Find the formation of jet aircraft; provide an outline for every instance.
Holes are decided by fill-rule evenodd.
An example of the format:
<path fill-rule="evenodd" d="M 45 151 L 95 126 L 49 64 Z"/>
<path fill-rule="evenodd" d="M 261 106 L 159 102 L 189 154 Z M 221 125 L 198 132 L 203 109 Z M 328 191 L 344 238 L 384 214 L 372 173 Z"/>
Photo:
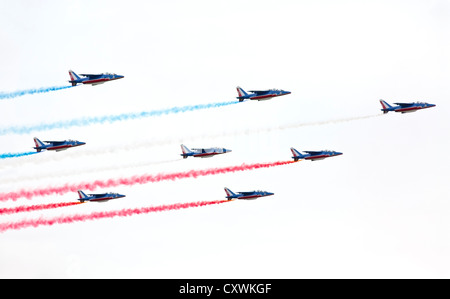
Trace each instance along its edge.
<path fill-rule="evenodd" d="M 69 148 L 80 146 L 86 144 L 85 142 L 81 142 L 76 140 L 74 140 L 54 141 L 40 141 L 38 138 L 34 137 L 34 141 L 36 146 L 34 148 L 37 152 L 41 152 L 42 150 L 46 150 L 48 151 L 53 150 L 57 152 L 60 151 L 66 150 Z M 48 143 L 46 144 L 43 143 Z"/>
<path fill-rule="evenodd" d="M 382 107 L 381 111 L 385 114 L 391 111 L 403 113 L 409 113 L 414 112 L 418 110 L 434 107 L 436 106 L 435 104 L 431 104 L 423 102 L 403 103 L 395 103 L 393 104 L 398 106 L 392 106 L 385 101 L 384 100 L 380 100 Z"/>
<path fill-rule="evenodd" d="M 82 190 L 78 190 L 77 192 L 79 196 L 78 200 L 81 202 L 89 201 L 92 202 L 103 202 L 108 201 L 114 199 L 125 197 L 126 196 L 121 194 L 115 193 L 108 193 L 94 194 L 90 194 L 86 195 Z"/>
<path fill-rule="evenodd" d="M 307 154 L 303 154 L 296 150 L 295 148 L 291 147 L 291 153 L 292 151 L 294 161 L 297 161 L 301 159 L 309 160 L 313 161 L 318 160 L 322 160 L 326 158 L 341 155 L 343 154 L 340 152 L 332 151 L 328 150 L 316 151 L 303 151 Z"/>
<path fill-rule="evenodd" d="M 253 90 L 248 93 L 241 88 L 242 87 L 237 87 L 238 96 L 239 102 L 241 102 L 247 99 L 252 100 L 257 100 L 259 101 L 264 100 L 268 100 L 275 97 L 286 95 L 290 94 L 291 92 L 278 89 L 262 90 Z"/>
<path fill-rule="evenodd" d="M 119 79 L 124 78 L 124 76 L 111 73 L 93 74 L 80 74 L 80 76 L 71 70 L 69 70 L 69 72 L 70 78 L 69 83 L 71 83 L 73 87 L 80 83 L 85 84 L 90 84 L 94 86 L 97 85 L 102 84 L 106 82 Z M 83 78 L 79 77 L 81 76 L 85 77 Z"/>
<path fill-rule="evenodd" d="M 226 198 L 229 200 L 237 199 L 248 200 L 255 199 L 261 197 L 269 196 L 274 195 L 274 193 L 263 191 L 257 190 L 259 191 L 248 191 L 233 193 L 230 189 L 225 187 L 224 189 L 226 193 Z"/>
<path fill-rule="evenodd" d="M 95 85 L 102 84 L 106 82 L 123 78 L 125 76 L 108 73 L 98 74 L 82 74 L 78 75 L 70 69 L 69 73 L 71 81 L 69 81 L 74 87 L 78 84 L 88 84 Z M 240 87 L 237 87 L 238 97 L 239 102 L 246 100 L 267 100 L 276 97 L 290 94 L 292 92 L 277 89 L 263 90 L 254 90 L 247 92 Z M 38 153 L 44 150 L 51 151 L 61 151 L 86 144 L 86 143 L 75 140 L 51 141 L 41 141 L 35 137 L 34 140 L 36 146 L 34 148 Z M 403 103 L 394 103 L 395 107 L 383 100 L 380 100 L 383 113 L 394 112 L 407 113 L 436 106 L 437 105 L 423 102 Z M 229 149 L 215 147 L 213 148 L 194 148 L 190 149 L 181 143 L 182 154 L 180 155 L 185 159 L 189 157 L 197 157 L 204 158 L 231 152 Z M 294 162 L 302 159 L 314 161 L 341 155 L 343 153 L 329 150 L 313 151 L 303 151 L 303 153 L 292 147 L 290 149 L 293 155 Z M 234 193 L 228 188 L 224 188 L 228 200 L 240 199 L 244 200 L 255 199 L 261 197 L 274 195 L 274 193 L 263 191 L 247 191 Z M 114 193 L 86 194 L 81 190 L 76 191 L 79 196 L 78 200 L 81 202 L 92 201 L 103 202 L 118 198 L 125 197 L 125 195 Z"/>
<path fill-rule="evenodd" d="M 232 150 L 227 149 L 223 148 L 216 148 L 218 147 L 212 148 L 194 148 L 190 149 L 185 146 L 185 145 L 181 144 L 182 153 L 181 156 L 185 159 L 191 156 L 194 157 L 206 158 L 215 156 L 215 155 L 228 153 L 232 151 Z"/>

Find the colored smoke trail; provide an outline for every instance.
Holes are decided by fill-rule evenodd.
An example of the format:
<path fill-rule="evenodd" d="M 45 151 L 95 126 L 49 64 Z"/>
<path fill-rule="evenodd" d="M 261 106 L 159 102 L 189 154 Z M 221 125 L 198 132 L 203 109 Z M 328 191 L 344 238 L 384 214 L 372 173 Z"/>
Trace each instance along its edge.
<path fill-rule="evenodd" d="M 45 87 L 34 89 L 22 90 L 6 93 L 0 93 L 0 100 L 7 99 L 11 99 L 16 97 L 23 96 L 29 94 L 44 93 L 52 91 L 60 90 L 75 87 L 70 85 L 68 86 L 63 86 Z"/>
<path fill-rule="evenodd" d="M 23 212 L 28 212 L 40 210 L 52 209 L 56 208 L 69 206 L 81 204 L 81 202 L 69 202 L 65 203 L 44 204 L 37 205 L 25 206 L 21 206 L 9 208 L 0 208 L 0 215 L 11 214 L 13 214 Z"/>
<path fill-rule="evenodd" d="M 95 212 L 88 214 L 78 214 L 65 216 L 61 216 L 47 219 L 40 218 L 6 223 L 0 223 L 0 232 L 4 232 L 10 230 L 16 230 L 29 227 L 48 226 L 59 224 L 79 222 L 90 220 L 96 220 L 105 218 L 124 217 L 141 214 L 146 214 L 150 213 L 184 209 L 219 204 L 227 202 L 229 200 L 219 200 L 215 201 L 203 201 L 188 203 L 178 203 L 174 204 L 139 208 L 126 209 L 113 211 Z"/>
<path fill-rule="evenodd" d="M 205 176 L 237 172 L 278 166 L 295 163 L 294 161 L 278 161 L 280 162 L 245 164 L 237 166 L 232 166 L 199 170 L 193 170 L 182 172 L 151 175 L 147 174 L 139 176 L 135 176 L 131 177 L 105 180 L 97 180 L 93 182 L 87 182 L 75 184 L 66 184 L 62 186 L 52 187 L 48 187 L 40 189 L 28 190 L 23 189 L 16 192 L 2 193 L 0 195 L 0 201 L 15 200 L 22 198 L 30 199 L 36 196 L 43 196 L 55 194 L 61 195 L 70 192 L 75 192 L 79 189 L 92 191 L 98 188 L 104 188 L 113 187 L 121 185 L 125 185 L 129 186 L 137 184 L 141 184 L 152 183 L 171 180 L 174 181 L 178 179 L 191 178 L 195 178 Z"/>
<path fill-rule="evenodd" d="M 26 156 L 36 154 L 39 152 L 33 151 L 32 152 L 28 152 L 10 153 L 6 153 L 0 154 L 0 159 L 3 159 L 12 158 Z"/>
<path fill-rule="evenodd" d="M 237 101 L 230 101 L 228 102 L 222 102 L 176 107 L 158 110 L 130 113 L 125 113 L 117 115 L 111 115 L 95 117 L 87 117 L 50 123 L 45 123 L 27 126 L 15 126 L 3 128 L 0 128 L 0 135 L 15 134 L 25 134 L 36 131 L 40 131 L 56 129 L 64 129 L 72 127 L 89 126 L 87 125 L 110 123 L 144 118 L 184 112 L 206 109 L 215 108 L 240 103 Z"/>

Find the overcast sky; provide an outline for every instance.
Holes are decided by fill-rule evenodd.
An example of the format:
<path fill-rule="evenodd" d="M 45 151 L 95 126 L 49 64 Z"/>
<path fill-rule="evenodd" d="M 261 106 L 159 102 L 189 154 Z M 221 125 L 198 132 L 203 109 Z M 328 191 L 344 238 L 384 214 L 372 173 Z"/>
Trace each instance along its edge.
<path fill-rule="evenodd" d="M 316 162 L 305 161 L 278 167 L 165 182 L 100 189 L 94 192 L 120 192 L 127 197 L 101 204 L 91 203 L 49 210 L 0 216 L 0 223 L 30 219 L 185 202 L 225 200 L 224 186 L 234 191 L 265 190 L 276 194 L 253 201 L 240 201 L 189 209 L 8 231 L 0 234 L 0 278 L 47 278 L 448 278 L 450 273 L 449 167 L 449 133 L 450 5 L 447 1 L 193 1 L 1 1 L 0 10 L 1 65 L 0 92 L 67 85 L 69 68 L 78 73 L 114 72 L 126 78 L 97 86 L 85 86 L 0 100 L 0 128 L 74 119 L 86 116 L 102 116 L 236 100 L 236 85 L 248 90 L 276 88 L 287 90 L 293 94 L 266 101 L 237 103 L 225 107 L 119 122 L 0 136 L 0 153 L 31 151 L 35 135 L 42 140 L 75 139 L 86 142 L 84 146 L 57 153 L 51 152 L 0 161 L 0 193 L 144 174 L 155 174 L 253 163 L 291 160 L 290 146 L 302 151 L 332 149 L 344 155 Z M 437 107 L 409 114 L 381 114 L 379 98 L 391 102 L 427 101 Z M 181 159 L 181 142 L 190 147 L 225 147 L 234 151 L 208 159 Z M 0 203 L 0 207 L 76 201 L 76 192 Z"/>

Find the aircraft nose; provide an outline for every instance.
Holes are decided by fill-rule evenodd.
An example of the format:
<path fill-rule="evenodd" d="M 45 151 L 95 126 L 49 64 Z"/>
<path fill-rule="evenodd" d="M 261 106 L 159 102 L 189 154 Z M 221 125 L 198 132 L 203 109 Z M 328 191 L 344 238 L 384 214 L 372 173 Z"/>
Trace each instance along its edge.
<path fill-rule="evenodd" d="M 336 155 L 342 155 L 344 153 L 338 152 L 336 152 Z"/>
<path fill-rule="evenodd" d="M 226 153 L 231 152 L 233 151 L 229 149 L 224 149 L 224 150 Z"/>

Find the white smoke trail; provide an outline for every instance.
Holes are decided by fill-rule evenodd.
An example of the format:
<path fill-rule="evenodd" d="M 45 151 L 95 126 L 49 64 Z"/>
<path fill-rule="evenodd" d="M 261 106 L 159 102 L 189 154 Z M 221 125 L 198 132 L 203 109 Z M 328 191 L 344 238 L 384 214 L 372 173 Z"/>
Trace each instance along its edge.
<path fill-rule="evenodd" d="M 229 131 L 217 132 L 199 135 L 185 136 L 180 137 L 176 138 L 173 137 L 169 138 L 150 141 L 144 141 L 140 144 L 135 144 L 136 147 L 143 146 L 149 146 L 177 144 L 183 142 L 183 140 L 208 139 L 213 139 L 226 137 L 230 137 L 242 135 L 248 135 L 264 133 L 270 133 L 276 131 L 280 131 L 284 130 L 302 128 L 300 127 L 314 126 L 331 124 L 335 124 L 353 121 L 368 119 L 385 115 L 383 114 L 373 114 L 364 116 L 341 118 L 337 119 L 320 121 L 310 122 L 297 122 L 289 124 L 276 126 L 256 128 L 241 128 L 233 131 Z"/>
<path fill-rule="evenodd" d="M 64 159 L 88 156 L 92 157 L 98 155 L 114 154 L 121 151 L 127 151 L 136 150 L 160 146 L 164 146 L 183 143 L 186 140 L 202 140 L 217 139 L 242 135 L 248 135 L 273 132 L 291 129 L 295 129 L 310 126 L 315 126 L 331 124 L 335 124 L 353 121 L 363 120 L 378 117 L 385 114 L 374 114 L 364 116 L 341 118 L 329 120 L 310 122 L 299 122 L 283 125 L 269 127 L 253 128 L 242 128 L 232 131 L 216 132 L 198 135 L 184 136 L 172 136 L 165 138 L 144 140 L 142 139 L 138 141 L 126 144 L 117 144 L 113 146 L 107 146 L 92 148 L 87 147 L 83 149 L 72 149 L 56 153 L 52 152 L 44 152 L 40 155 L 36 155 L 19 159 L 5 159 L 0 166 L 0 170 L 7 167 L 17 167 L 22 166 L 27 163 L 45 163 L 51 161 L 60 161 Z M 36 156 L 40 159 L 32 159 Z"/>

